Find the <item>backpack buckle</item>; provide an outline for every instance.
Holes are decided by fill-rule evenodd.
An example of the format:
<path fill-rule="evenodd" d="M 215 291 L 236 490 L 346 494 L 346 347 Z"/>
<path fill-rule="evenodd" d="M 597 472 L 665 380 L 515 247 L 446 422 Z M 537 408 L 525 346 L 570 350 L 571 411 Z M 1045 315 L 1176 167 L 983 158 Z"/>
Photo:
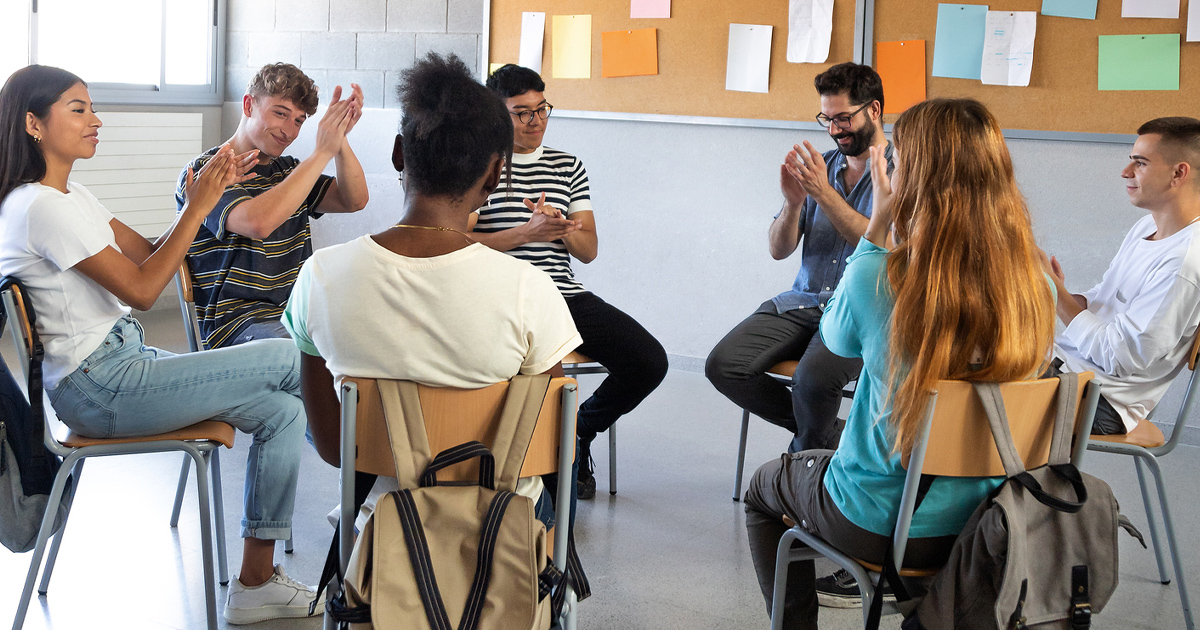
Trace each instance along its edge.
<path fill-rule="evenodd" d="M 1092 614 L 1092 610 L 1090 604 L 1086 603 L 1078 603 L 1073 606 L 1071 613 L 1071 622 L 1074 630 L 1085 630 L 1090 627 L 1090 621 Z"/>

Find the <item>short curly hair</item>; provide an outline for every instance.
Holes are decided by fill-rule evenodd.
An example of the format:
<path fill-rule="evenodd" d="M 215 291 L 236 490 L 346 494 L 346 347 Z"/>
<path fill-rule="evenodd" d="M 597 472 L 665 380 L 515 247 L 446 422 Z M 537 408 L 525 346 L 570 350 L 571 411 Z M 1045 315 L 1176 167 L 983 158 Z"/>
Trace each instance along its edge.
<path fill-rule="evenodd" d="M 318 93 L 319 89 L 314 82 L 295 65 L 280 62 L 263 66 L 248 83 L 246 93 L 255 98 L 266 97 L 279 97 L 289 100 L 311 116 L 316 113 L 319 100 Z"/>

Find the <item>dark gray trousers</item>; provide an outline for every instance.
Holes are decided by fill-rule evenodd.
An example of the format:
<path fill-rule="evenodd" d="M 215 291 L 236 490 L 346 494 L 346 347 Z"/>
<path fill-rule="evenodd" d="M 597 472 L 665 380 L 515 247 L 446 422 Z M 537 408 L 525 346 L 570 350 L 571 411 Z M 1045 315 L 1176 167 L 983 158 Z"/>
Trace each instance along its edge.
<path fill-rule="evenodd" d="M 818 331 L 821 311 L 815 308 L 796 309 L 776 314 L 773 302 L 767 301 L 754 313 L 731 330 L 711 351 L 706 362 L 705 373 L 715 388 L 737 405 L 795 434 L 790 451 L 797 451 L 820 448 L 834 448 L 837 443 L 836 421 L 844 387 L 858 376 L 863 361 L 839 356 L 825 348 Z M 799 363 L 790 389 L 767 374 L 767 370 L 779 362 L 798 359 Z"/>
<path fill-rule="evenodd" d="M 849 521 L 834 504 L 825 488 L 823 481 L 833 450 L 812 450 L 782 456 L 761 466 L 753 477 L 745 495 L 746 525 L 752 559 L 768 612 L 772 606 L 776 552 L 780 539 L 788 528 L 781 519 L 785 514 L 807 531 L 820 537 L 848 555 L 880 565 L 887 549 L 888 538 L 861 528 Z M 817 629 L 818 605 L 815 588 L 815 566 L 813 561 L 793 562 L 789 567 L 783 627 L 788 630 Z M 929 538 L 911 538 L 908 542 L 903 566 L 913 568 L 939 567 L 945 564 L 956 536 Z"/>

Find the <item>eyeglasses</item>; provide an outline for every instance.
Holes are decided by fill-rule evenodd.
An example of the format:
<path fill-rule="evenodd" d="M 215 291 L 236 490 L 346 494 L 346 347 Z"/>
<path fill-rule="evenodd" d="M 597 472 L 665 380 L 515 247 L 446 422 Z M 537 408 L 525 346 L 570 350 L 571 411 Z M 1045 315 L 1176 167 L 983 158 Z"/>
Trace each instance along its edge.
<path fill-rule="evenodd" d="M 822 127 L 828 128 L 832 124 L 841 129 L 847 129 L 851 126 L 853 117 L 871 105 L 875 101 L 871 101 L 854 111 L 848 114 L 839 115 L 831 118 L 823 113 L 816 114 L 815 118 Z"/>
<path fill-rule="evenodd" d="M 533 120 L 535 113 L 540 119 L 545 120 L 550 116 L 553 110 L 553 105 L 547 103 L 543 106 L 534 110 L 526 110 L 518 112 L 510 112 L 510 114 L 518 118 L 519 121 L 524 124 L 530 124 Z"/>

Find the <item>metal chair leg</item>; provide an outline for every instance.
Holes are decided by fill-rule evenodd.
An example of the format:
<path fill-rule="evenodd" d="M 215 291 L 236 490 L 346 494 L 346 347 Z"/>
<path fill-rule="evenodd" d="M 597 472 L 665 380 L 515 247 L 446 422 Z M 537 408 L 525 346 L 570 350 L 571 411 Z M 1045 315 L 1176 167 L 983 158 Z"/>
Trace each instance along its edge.
<path fill-rule="evenodd" d="M 229 581 L 223 500 L 219 452 L 220 446 L 216 446 L 209 453 L 209 464 L 212 480 L 212 493 L 217 554 L 218 568 L 217 578 L 220 585 L 227 586 Z"/>
<path fill-rule="evenodd" d="M 59 530 L 53 539 L 45 565 L 42 571 L 42 579 L 38 589 L 39 595 L 44 596 L 48 590 L 48 585 L 54 569 L 65 530 L 73 505 L 73 494 L 68 496 L 64 485 L 64 496 L 62 500 L 66 501 L 67 505 Z M 71 476 L 74 480 L 74 487 L 77 488 L 85 459 L 80 459 L 75 464 Z"/>
<path fill-rule="evenodd" d="M 292 554 L 294 550 L 293 538 L 290 536 L 285 542 L 285 548 L 284 550 L 286 554 Z"/>
<path fill-rule="evenodd" d="M 1157 460 L 1153 455 L 1138 455 L 1138 459 L 1144 459 L 1146 464 L 1153 476 L 1156 484 L 1159 501 L 1162 512 L 1164 528 L 1175 572 L 1176 583 L 1180 596 L 1182 612 L 1187 630 L 1194 630 L 1195 626 L 1189 601 L 1181 559 L 1164 484 Z"/>
<path fill-rule="evenodd" d="M 614 496 L 617 492 L 617 471 L 616 438 L 616 425 L 614 424 L 608 428 L 609 437 L 609 494 Z"/>
<path fill-rule="evenodd" d="M 59 503 L 63 498 L 66 481 L 69 476 L 69 472 L 80 459 L 76 451 L 66 457 L 59 472 L 56 476 L 51 492 L 48 498 L 46 511 L 43 517 L 31 559 L 25 582 L 14 619 L 13 630 L 21 630 L 23 625 L 32 595 L 33 587 L 45 553 Z"/>
<path fill-rule="evenodd" d="M 186 454 L 182 459 L 182 464 L 170 522 L 172 529 L 177 527 L 188 479 L 191 463 L 190 459 Z"/>
<path fill-rule="evenodd" d="M 740 439 L 735 477 L 735 487 L 733 495 L 733 501 L 738 503 L 741 499 L 741 492 L 748 432 L 749 419 L 750 411 L 743 409 Z"/>
<path fill-rule="evenodd" d="M 208 458 L 197 450 L 192 449 L 187 452 L 195 463 L 198 492 L 200 526 L 201 532 L 202 556 L 208 630 L 217 630 L 217 618 L 213 545 L 213 516 L 210 509 L 211 503 L 209 483 Z"/>
<path fill-rule="evenodd" d="M 1135 456 L 1133 458 L 1145 509 L 1152 546 L 1156 559 L 1161 583 L 1165 585 L 1169 584 L 1170 580 L 1158 532 L 1157 516 L 1152 505 L 1151 494 L 1145 480 L 1144 467 L 1141 457 Z"/>

